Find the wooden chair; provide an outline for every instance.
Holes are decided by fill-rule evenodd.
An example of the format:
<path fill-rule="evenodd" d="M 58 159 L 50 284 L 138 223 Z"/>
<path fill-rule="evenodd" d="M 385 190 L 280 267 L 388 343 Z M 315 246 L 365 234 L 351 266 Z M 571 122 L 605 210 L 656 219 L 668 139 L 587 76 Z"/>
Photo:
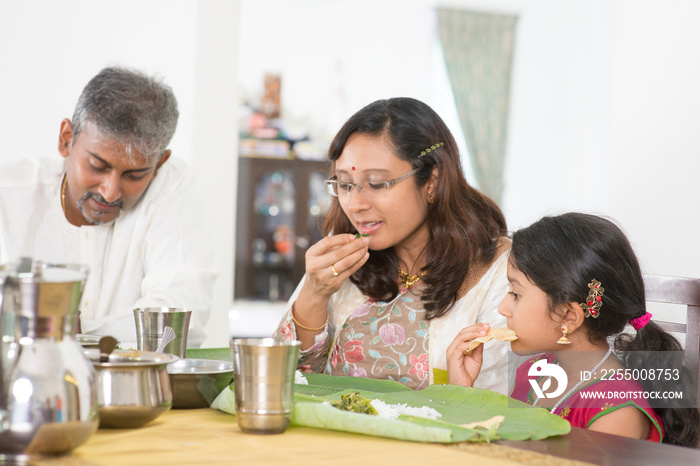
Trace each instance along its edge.
<path fill-rule="evenodd" d="M 686 305 L 686 324 L 658 320 L 653 317 L 653 321 L 660 325 L 666 331 L 685 334 L 685 344 L 684 363 L 695 372 L 698 402 L 700 407 L 700 363 L 699 359 L 700 349 L 700 279 L 695 278 L 675 277 L 644 274 L 646 301 Z"/>

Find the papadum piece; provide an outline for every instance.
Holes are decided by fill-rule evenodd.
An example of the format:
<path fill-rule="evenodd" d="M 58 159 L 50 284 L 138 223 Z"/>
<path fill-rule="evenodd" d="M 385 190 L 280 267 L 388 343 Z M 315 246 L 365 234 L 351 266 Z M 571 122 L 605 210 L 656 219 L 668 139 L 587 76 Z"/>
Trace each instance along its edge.
<path fill-rule="evenodd" d="M 517 340 L 517 336 L 514 331 L 506 327 L 498 327 L 496 328 L 490 328 L 489 332 L 484 336 L 476 338 L 470 342 L 470 346 L 464 353 L 465 355 L 469 355 L 481 344 L 487 342 L 491 340 L 504 341 L 512 341 Z"/>
<path fill-rule="evenodd" d="M 459 427 L 464 427 L 470 429 L 482 428 L 488 430 L 495 427 L 496 430 L 504 420 L 506 418 L 502 415 L 497 415 L 483 421 L 464 424 L 460 424 Z"/>

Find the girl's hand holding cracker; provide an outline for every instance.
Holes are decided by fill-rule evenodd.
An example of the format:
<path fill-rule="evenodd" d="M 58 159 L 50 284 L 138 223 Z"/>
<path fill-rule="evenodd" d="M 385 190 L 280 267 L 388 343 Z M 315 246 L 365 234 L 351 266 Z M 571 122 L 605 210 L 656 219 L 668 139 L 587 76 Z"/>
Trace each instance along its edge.
<path fill-rule="evenodd" d="M 453 384 L 471 387 L 478 376 L 483 362 L 483 345 L 479 345 L 470 352 L 469 351 L 472 340 L 477 338 L 486 336 L 490 328 L 489 323 L 480 323 L 465 328 L 460 331 L 447 349 L 446 354 L 449 384 Z"/>

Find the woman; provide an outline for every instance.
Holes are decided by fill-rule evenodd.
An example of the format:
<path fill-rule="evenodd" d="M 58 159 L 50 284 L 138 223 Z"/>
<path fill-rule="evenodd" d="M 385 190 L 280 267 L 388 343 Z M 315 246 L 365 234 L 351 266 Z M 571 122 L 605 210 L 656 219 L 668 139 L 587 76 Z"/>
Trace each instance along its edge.
<path fill-rule="evenodd" d="M 441 118 L 427 105 L 410 97 L 376 101 L 350 117 L 330 145 L 331 177 L 325 184 L 334 198 L 324 225 L 325 237 L 306 252 L 306 274 L 290 301 L 291 305 L 274 336 L 279 339 L 298 339 L 302 342 L 299 366 L 302 370 L 339 375 L 364 376 L 398 381 L 414 389 L 426 388 L 430 383 L 447 383 L 446 349 L 460 329 L 477 322 L 488 322 L 495 326 L 505 326 L 505 320 L 496 310 L 507 290 L 506 269 L 508 245 L 504 215 L 494 202 L 467 184 L 462 171 L 457 144 Z M 489 344 L 490 362 L 477 386 L 507 393 L 505 343 Z"/>

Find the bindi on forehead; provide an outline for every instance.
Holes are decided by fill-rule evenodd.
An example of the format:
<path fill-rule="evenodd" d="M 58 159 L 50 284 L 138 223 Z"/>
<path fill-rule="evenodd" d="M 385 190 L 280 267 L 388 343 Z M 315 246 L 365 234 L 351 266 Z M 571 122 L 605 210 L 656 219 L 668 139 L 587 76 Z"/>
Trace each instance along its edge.
<path fill-rule="evenodd" d="M 355 171 L 355 166 L 350 167 L 352 168 L 352 171 Z"/>

